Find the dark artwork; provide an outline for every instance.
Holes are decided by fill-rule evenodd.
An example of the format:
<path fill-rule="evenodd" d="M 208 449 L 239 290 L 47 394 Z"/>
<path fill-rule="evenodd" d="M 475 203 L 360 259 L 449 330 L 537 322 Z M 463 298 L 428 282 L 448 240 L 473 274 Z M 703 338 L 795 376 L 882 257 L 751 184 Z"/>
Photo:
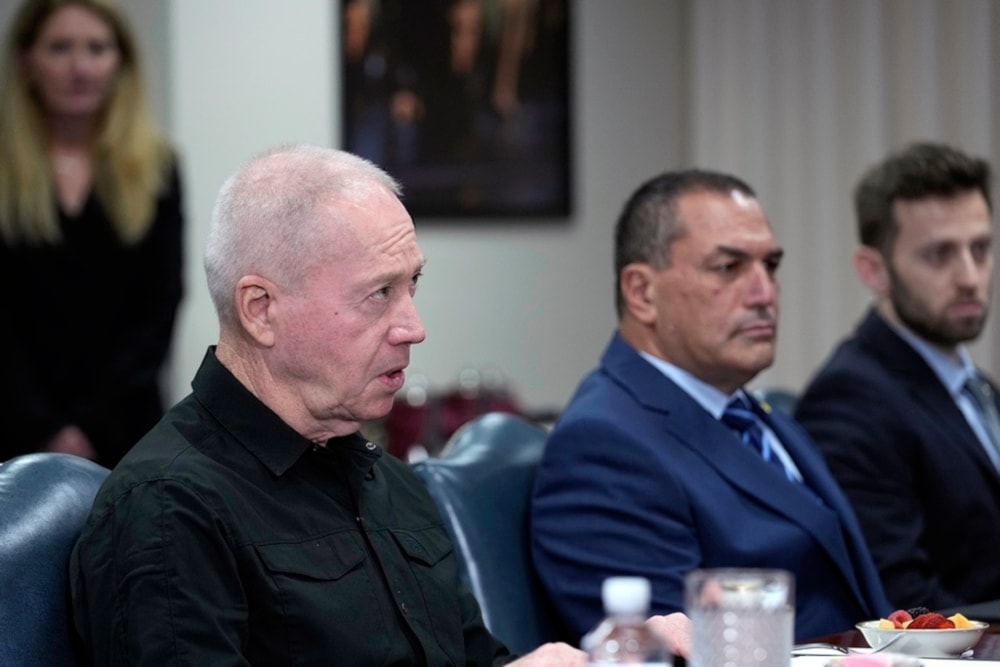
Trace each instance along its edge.
<path fill-rule="evenodd" d="M 404 186 L 404 203 L 414 216 L 457 217 L 567 216 L 570 206 L 568 25 L 567 0 L 342 0 L 343 148 L 372 160 L 392 173 Z"/>

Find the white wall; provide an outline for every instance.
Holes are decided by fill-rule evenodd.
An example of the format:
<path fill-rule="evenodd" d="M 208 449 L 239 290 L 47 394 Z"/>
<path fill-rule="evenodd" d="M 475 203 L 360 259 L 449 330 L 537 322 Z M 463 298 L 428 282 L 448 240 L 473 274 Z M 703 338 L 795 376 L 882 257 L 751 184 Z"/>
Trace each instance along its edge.
<path fill-rule="evenodd" d="M 682 163 L 677 140 L 679 120 L 674 102 L 680 85 L 678 59 L 673 57 L 676 2 L 661 0 L 585 0 L 575 5 L 575 148 L 576 198 L 573 217 L 561 223 L 530 221 L 434 225 L 434 221 L 420 224 L 417 235 L 429 263 L 417 298 L 429 337 L 413 350 L 411 371 L 425 373 L 436 386 L 451 382 L 463 365 L 497 365 L 507 374 L 524 403 L 533 408 L 561 407 L 584 371 L 593 366 L 616 324 L 613 309 L 612 226 L 620 205 L 635 186 L 653 173 Z M 184 394 L 207 345 L 215 341 L 217 330 L 199 262 L 215 191 L 242 160 L 273 144 L 298 140 L 336 146 L 339 132 L 336 2 L 329 0 L 173 0 L 169 5 L 170 131 L 184 158 L 188 219 L 188 293 L 180 320 L 170 381 L 175 399 Z"/>
<path fill-rule="evenodd" d="M 799 389 L 837 341 L 851 329 L 868 299 L 849 266 L 854 243 L 848 195 L 860 169 L 901 138 L 923 136 L 953 141 L 1000 164 L 1000 134 L 992 129 L 1000 97 L 995 74 L 1000 58 L 1000 29 L 991 0 L 571 0 L 574 23 L 574 214 L 564 222 L 419 224 L 418 236 L 429 261 L 419 300 L 429 339 L 413 350 L 411 371 L 426 373 L 438 387 L 451 381 L 464 364 L 501 366 L 528 407 L 561 408 L 580 376 L 594 365 L 613 328 L 612 226 L 621 204 L 639 182 L 662 170 L 690 164 L 733 170 L 757 188 L 788 253 L 781 275 L 784 291 L 777 364 L 756 380 Z M 216 326 L 200 267 L 203 242 L 216 189 L 242 160 L 271 145 L 298 140 L 336 146 L 339 129 L 336 0 L 122 0 L 135 21 L 146 52 L 155 111 L 179 147 L 184 162 L 188 220 L 187 289 L 168 377 L 172 399 L 183 397 L 206 347 L 216 340 Z M 995 316 L 973 352 L 996 376 L 1000 371 L 1000 320 Z M 1 24 L 20 0 L 0 0 Z"/>
<path fill-rule="evenodd" d="M 288 142 L 309 142 L 332 146 L 337 109 L 333 97 L 336 86 L 333 49 L 334 3 L 327 0 L 295 0 L 291 3 L 266 0 L 174 0 L 169 6 L 170 133 L 182 156 L 186 189 L 187 231 L 187 290 L 178 325 L 170 382 L 174 399 L 188 392 L 189 383 L 208 345 L 216 342 L 217 326 L 205 283 L 201 262 L 214 197 L 220 185 L 245 159 L 270 146 Z"/>

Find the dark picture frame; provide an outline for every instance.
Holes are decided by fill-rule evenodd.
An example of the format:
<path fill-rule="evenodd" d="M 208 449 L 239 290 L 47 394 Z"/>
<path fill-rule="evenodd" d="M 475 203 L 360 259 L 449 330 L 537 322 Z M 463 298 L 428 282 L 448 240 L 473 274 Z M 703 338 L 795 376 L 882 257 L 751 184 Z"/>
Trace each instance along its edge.
<path fill-rule="evenodd" d="M 414 218 L 519 218 L 568 216 L 571 208 L 569 0 L 341 0 L 342 147 L 382 166 L 403 184 L 403 202 Z"/>

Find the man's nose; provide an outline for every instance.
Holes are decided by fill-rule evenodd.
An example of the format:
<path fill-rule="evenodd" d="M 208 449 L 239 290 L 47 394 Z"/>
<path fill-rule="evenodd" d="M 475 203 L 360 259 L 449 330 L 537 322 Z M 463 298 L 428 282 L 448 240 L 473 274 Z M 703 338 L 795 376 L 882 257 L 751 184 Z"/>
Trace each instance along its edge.
<path fill-rule="evenodd" d="M 774 272 L 770 267 L 764 264 L 759 263 L 752 266 L 748 279 L 750 282 L 748 295 L 751 305 L 772 305 L 777 302 L 779 287 Z"/>
<path fill-rule="evenodd" d="M 977 260 L 971 248 L 966 248 L 959 253 L 956 263 L 955 271 L 956 281 L 960 286 L 974 288 L 978 287 L 990 270 L 990 263 Z"/>
<path fill-rule="evenodd" d="M 418 344 L 425 339 L 426 333 L 412 297 L 408 297 L 402 306 L 398 323 L 393 328 L 390 343 L 395 344 Z"/>

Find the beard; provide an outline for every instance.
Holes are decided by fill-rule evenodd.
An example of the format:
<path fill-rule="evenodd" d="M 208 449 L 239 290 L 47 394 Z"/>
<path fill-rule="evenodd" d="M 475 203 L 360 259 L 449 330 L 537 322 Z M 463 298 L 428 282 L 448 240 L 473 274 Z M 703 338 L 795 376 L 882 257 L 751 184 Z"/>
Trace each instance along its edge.
<path fill-rule="evenodd" d="M 956 318 L 950 318 L 943 312 L 935 314 L 921 297 L 910 289 L 890 267 L 889 273 L 890 281 L 889 298 L 900 321 L 909 329 L 917 335 L 930 343 L 941 347 L 950 348 L 975 339 L 979 336 L 985 324 L 988 311 L 985 304 L 981 315 Z"/>

